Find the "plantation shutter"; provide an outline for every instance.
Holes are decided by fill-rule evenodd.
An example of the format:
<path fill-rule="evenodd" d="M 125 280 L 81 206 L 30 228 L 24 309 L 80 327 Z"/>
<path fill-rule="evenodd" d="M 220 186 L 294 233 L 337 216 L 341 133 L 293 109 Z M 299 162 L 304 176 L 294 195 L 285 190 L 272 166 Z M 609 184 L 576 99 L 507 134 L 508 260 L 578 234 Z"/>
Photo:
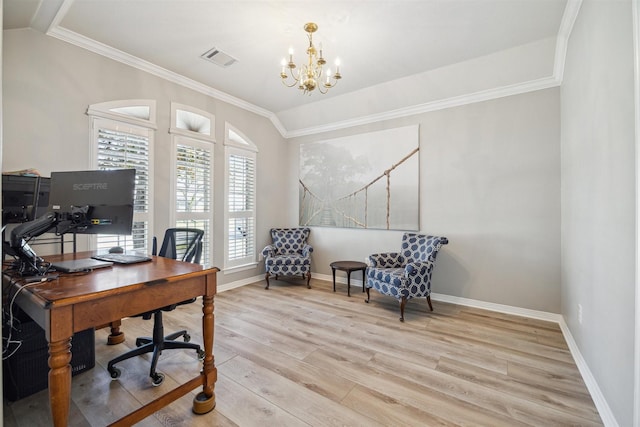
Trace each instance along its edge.
<path fill-rule="evenodd" d="M 135 181 L 133 232 L 131 236 L 113 235 L 97 235 L 97 249 L 107 249 L 113 246 L 120 246 L 128 250 L 137 250 L 149 253 L 147 245 L 149 234 L 150 186 L 149 178 L 150 173 L 149 134 L 149 130 L 117 125 L 110 126 L 105 122 L 99 123 L 96 132 L 97 134 L 97 169 L 106 170 L 132 168 L 136 170 Z"/>
<path fill-rule="evenodd" d="M 207 265 L 212 258 L 210 241 L 212 201 L 212 147 L 210 143 L 184 137 L 177 137 L 175 147 L 175 193 L 176 227 L 204 229 L 203 248 L 201 263 Z"/>
<path fill-rule="evenodd" d="M 255 244 L 255 153 L 249 151 L 236 149 L 229 147 L 227 155 L 227 177 L 228 181 L 227 196 L 228 194 L 227 205 L 228 230 L 229 234 L 227 252 L 227 260 L 230 267 L 254 262 Z"/>

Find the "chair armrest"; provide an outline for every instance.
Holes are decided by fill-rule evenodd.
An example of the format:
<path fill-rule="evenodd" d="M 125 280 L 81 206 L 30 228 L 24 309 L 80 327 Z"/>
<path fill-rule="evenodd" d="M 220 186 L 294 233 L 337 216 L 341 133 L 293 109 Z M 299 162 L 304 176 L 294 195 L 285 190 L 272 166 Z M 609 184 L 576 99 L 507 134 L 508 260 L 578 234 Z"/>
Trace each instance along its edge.
<path fill-rule="evenodd" d="M 268 245 L 264 247 L 262 251 L 262 255 L 265 257 L 269 256 L 270 257 L 274 256 L 276 252 L 276 250 L 275 246 L 271 245 Z"/>
<path fill-rule="evenodd" d="M 311 245 L 307 244 L 305 244 L 302 249 L 302 255 L 308 258 L 313 251 L 313 247 Z"/>
<path fill-rule="evenodd" d="M 430 261 L 424 261 L 420 262 L 414 262 L 408 263 L 405 267 L 405 276 L 408 278 L 421 274 L 433 268 L 434 263 Z"/>
<path fill-rule="evenodd" d="M 400 253 L 394 252 L 389 252 L 387 253 L 383 253 L 373 254 L 369 255 L 369 267 L 374 268 L 399 268 L 403 266 L 404 259 Z"/>

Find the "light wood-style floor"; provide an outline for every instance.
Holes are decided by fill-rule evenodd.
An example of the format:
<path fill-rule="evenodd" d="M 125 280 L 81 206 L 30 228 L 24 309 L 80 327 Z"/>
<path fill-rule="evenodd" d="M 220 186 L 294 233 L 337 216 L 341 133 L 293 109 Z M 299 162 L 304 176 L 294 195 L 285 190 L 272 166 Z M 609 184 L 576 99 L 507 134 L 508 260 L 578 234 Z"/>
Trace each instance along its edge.
<path fill-rule="evenodd" d="M 138 424 L 142 426 L 449 426 L 595 426 L 602 423 L 557 324 L 433 301 L 434 311 L 430 313 L 425 300 L 413 300 L 408 303 L 404 323 L 400 323 L 396 300 L 372 292 L 372 302 L 366 305 L 360 288 L 353 287 L 350 299 L 343 284 L 333 294 L 330 282 L 312 280 L 312 290 L 298 282 L 272 281 L 271 290 L 265 291 L 262 282 L 221 293 L 215 299 L 215 356 L 218 375 L 216 386 L 217 407 L 213 412 L 199 417 L 191 412 L 192 395 L 188 395 Z M 71 426 L 103 426 L 156 397 L 160 390 L 191 378 L 200 368 L 195 352 L 183 350 L 164 351 L 158 369 L 167 376 L 159 388 L 150 386 L 148 355 L 120 363 L 123 373 L 119 381 L 112 381 L 105 368 L 108 360 L 136 343 L 134 337 L 149 334 L 153 322 L 134 318 L 122 321 L 128 341 L 116 346 L 106 346 L 107 329 L 96 331 L 96 368 L 73 377 L 71 412 Z M 50 426 L 47 390 L 4 406 L 4 426 Z M 187 327 L 192 333 L 192 340 L 201 342 L 201 304 L 197 302 L 165 314 L 165 333 Z"/>

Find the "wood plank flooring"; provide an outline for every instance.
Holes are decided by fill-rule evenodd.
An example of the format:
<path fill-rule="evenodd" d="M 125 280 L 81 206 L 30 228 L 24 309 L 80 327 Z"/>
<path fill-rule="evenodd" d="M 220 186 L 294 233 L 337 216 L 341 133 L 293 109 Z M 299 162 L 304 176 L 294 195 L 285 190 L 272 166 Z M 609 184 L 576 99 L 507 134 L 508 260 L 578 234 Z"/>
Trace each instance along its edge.
<path fill-rule="evenodd" d="M 411 300 L 407 305 L 404 323 L 399 322 L 398 302 L 372 291 L 369 305 L 358 287 L 353 287 L 350 299 L 343 284 L 334 294 L 330 282 L 312 280 L 312 290 L 297 281 L 274 281 L 267 292 L 262 282 L 217 294 L 215 301 L 215 357 L 218 374 L 215 411 L 199 417 L 191 412 L 191 393 L 138 424 L 142 426 L 557 426 L 599 426 L 603 425 L 557 324 L 433 301 L 434 311 L 430 312 L 425 300 Z M 194 351 L 168 350 L 161 356 L 158 369 L 167 376 L 161 387 L 152 387 L 148 375 L 150 355 L 121 362 L 122 377 L 112 382 L 105 368 L 109 360 L 135 344 L 135 337 L 149 334 L 153 322 L 131 317 L 122 321 L 128 341 L 116 346 L 106 346 L 107 329 L 96 331 L 96 367 L 72 378 L 71 426 L 103 426 L 156 397 L 163 390 L 189 379 L 201 368 Z M 4 427 L 50 425 L 47 390 L 4 405 Z M 194 342 L 201 342 L 201 305 L 199 301 L 165 314 L 165 333 L 187 327 Z"/>

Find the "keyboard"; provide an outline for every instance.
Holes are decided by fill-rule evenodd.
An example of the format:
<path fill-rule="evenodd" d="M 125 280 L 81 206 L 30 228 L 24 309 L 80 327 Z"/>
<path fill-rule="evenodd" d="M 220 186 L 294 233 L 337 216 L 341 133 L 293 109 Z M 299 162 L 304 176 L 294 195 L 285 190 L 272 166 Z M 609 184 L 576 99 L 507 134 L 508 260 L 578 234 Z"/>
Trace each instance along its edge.
<path fill-rule="evenodd" d="M 144 262 L 151 261 L 151 257 L 144 255 L 131 254 L 113 253 L 109 253 L 93 256 L 92 258 L 97 260 L 106 261 L 112 262 L 118 264 L 132 264 Z"/>

